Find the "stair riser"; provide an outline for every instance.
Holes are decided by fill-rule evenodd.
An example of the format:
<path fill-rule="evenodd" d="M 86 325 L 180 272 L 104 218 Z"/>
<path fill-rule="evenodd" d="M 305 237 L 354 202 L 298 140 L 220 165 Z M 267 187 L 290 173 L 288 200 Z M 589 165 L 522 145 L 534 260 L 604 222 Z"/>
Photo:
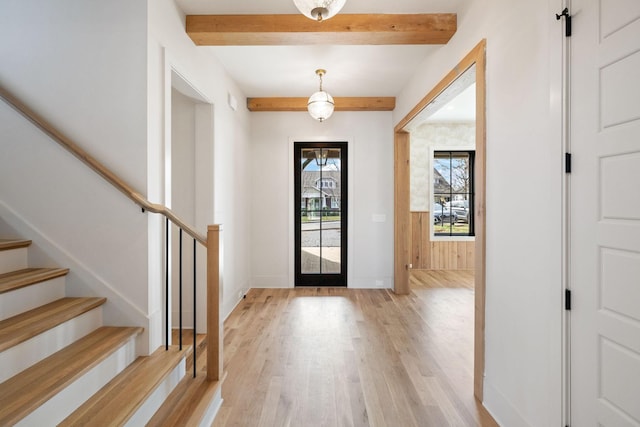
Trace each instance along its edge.
<path fill-rule="evenodd" d="M 164 380 L 145 402 L 128 421 L 125 425 L 127 427 L 134 427 L 146 425 L 160 407 L 176 386 L 184 377 L 186 370 L 184 358 L 169 375 Z"/>
<path fill-rule="evenodd" d="M 18 248 L 16 249 L 12 249 L 0 251 L 0 274 L 8 273 L 13 271 L 22 269 L 27 268 L 28 264 L 27 252 L 27 248 Z"/>
<path fill-rule="evenodd" d="M 0 366 L 2 366 L 2 370 L 0 370 L 0 382 L 4 381 L 32 365 L 40 361 L 93 331 L 102 325 L 102 307 L 97 307 L 58 326 L 34 337 L 0 353 Z"/>
<path fill-rule="evenodd" d="M 65 296 L 65 285 L 66 281 L 64 277 L 59 277 L 54 279 L 49 280 L 1 294 L 0 295 L 0 321 L 40 306 L 52 302 Z"/>
<path fill-rule="evenodd" d="M 76 409 L 80 405 L 129 365 L 136 358 L 135 339 L 133 336 L 129 341 L 80 378 L 45 403 L 18 423 L 17 426 L 32 426 L 37 427 L 55 425 L 59 423 Z"/>

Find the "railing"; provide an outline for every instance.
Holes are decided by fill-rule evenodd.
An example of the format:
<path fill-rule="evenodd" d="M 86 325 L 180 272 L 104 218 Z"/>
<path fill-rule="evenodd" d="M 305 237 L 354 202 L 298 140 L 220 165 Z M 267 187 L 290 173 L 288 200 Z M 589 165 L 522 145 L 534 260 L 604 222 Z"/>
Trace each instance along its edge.
<path fill-rule="evenodd" d="M 219 299 L 220 289 L 219 263 L 220 253 L 219 245 L 220 235 L 220 227 L 216 225 L 209 225 L 206 237 L 200 234 L 193 228 L 183 221 L 169 209 L 162 205 L 150 202 L 104 165 L 86 152 L 75 143 L 5 89 L 0 86 L 0 97 L 10 106 L 44 133 L 68 151 L 139 206 L 142 210 L 162 215 L 166 218 L 166 260 L 166 297 L 165 315 L 166 327 L 165 341 L 168 348 L 170 326 L 169 321 L 169 290 L 168 259 L 169 226 L 170 222 L 180 228 L 180 258 L 181 258 L 182 233 L 185 232 L 193 238 L 194 250 L 194 330 L 193 354 L 194 378 L 196 375 L 196 246 L 196 242 L 202 244 L 207 250 L 207 379 L 214 381 L 219 381 L 222 370 L 222 348 Z M 182 349 L 182 271 L 180 271 L 180 345 Z M 180 259 L 180 270 L 182 270 L 182 260 Z"/>

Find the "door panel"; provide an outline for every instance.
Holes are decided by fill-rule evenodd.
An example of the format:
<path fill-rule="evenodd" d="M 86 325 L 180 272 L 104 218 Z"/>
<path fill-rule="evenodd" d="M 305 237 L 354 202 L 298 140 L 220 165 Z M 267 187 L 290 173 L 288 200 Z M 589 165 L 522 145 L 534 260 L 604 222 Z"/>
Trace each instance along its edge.
<path fill-rule="evenodd" d="M 347 142 L 323 143 L 295 142 L 294 146 L 295 218 L 296 241 L 295 246 L 295 274 L 297 286 L 346 286 L 346 265 L 347 184 Z"/>
<path fill-rule="evenodd" d="M 573 292 L 571 318 L 571 424 L 578 426 L 640 426 L 640 189 L 640 86 L 637 81 L 640 71 L 640 2 L 625 0 L 603 1 L 581 0 L 572 2 L 573 32 L 571 43 L 571 147 L 574 161 L 571 177 L 570 214 L 570 286 Z"/>

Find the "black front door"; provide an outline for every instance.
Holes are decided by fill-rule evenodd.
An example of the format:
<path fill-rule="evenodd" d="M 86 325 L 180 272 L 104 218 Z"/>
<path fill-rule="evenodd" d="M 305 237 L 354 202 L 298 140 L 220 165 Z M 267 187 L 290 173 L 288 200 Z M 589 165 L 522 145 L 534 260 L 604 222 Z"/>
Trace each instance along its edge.
<path fill-rule="evenodd" d="M 296 286 L 346 286 L 347 244 L 347 142 L 294 142 L 295 202 L 295 264 Z"/>

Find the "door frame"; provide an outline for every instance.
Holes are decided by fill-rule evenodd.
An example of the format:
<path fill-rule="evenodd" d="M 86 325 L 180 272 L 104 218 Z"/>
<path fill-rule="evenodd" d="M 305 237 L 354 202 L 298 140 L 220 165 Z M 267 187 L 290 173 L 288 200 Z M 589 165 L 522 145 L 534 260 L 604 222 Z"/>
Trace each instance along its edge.
<path fill-rule="evenodd" d="M 162 107 L 164 123 L 162 127 L 162 138 L 164 142 L 158 154 L 162 160 L 163 185 L 156 196 L 162 199 L 167 207 L 172 208 L 172 172 L 171 159 L 175 141 L 172 140 L 172 89 L 176 90 L 195 101 L 195 159 L 193 164 L 196 186 L 195 190 L 194 225 L 197 229 L 205 229 L 214 216 L 214 205 L 215 121 L 215 104 L 189 77 L 178 65 L 175 59 L 166 48 L 162 48 L 163 62 L 163 86 Z M 198 295 L 206 293 L 206 255 L 204 251 L 197 251 L 196 258 L 198 266 L 196 274 L 197 290 Z M 196 304 L 197 317 L 196 322 L 196 330 L 206 332 L 207 317 L 206 298 L 198 298 Z M 173 233 L 169 233 L 170 259 L 177 253 L 177 241 Z M 150 221 L 159 221 L 154 224 L 160 236 L 164 235 L 164 221 L 160 220 L 160 216 L 150 216 Z M 159 265 L 164 266 L 164 255 L 154 253 L 152 257 L 162 260 Z M 165 273 L 155 269 L 152 276 L 163 278 Z M 177 311 L 170 310 L 170 325 L 176 317 Z M 155 239 L 149 248 L 162 248 Z M 174 275 L 173 268 L 170 262 L 169 269 L 170 278 Z M 168 295 L 169 305 L 173 304 L 171 295 Z M 163 318 L 160 323 L 165 327 Z"/>
<path fill-rule="evenodd" d="M 336 140 L 330 141 L 317 141 L 297 140 L 293 142 L 294 152 L 293 160 L 294 164 L 294 234 L 295 238 L 294 247 L 294 254 L 295 286 L 305 287 L 316 286 L 324 286 L 347 287 L 348 260 L 349 200 L 349 145 L 347 141 Z M 341 249 L 340 257 L 341 261 L 340 266 L 341 273 L 337 275 L 311 274 L 303 274 L 308 277 L 304 283 L 302 279 L 301 248 L 299 244 L 301 239 L 300 203 L 301 182 L 299 183 L 301 173 L 299 151 L 304 148 L 317 148 L 321 149 L 340 148 L 341 152 L 340 186 L 341 210 L 341 235 L 340 239 Z"/>
<path fill-rule="evenodd" d="M 409 172 L 409 134 L 404 129 L 413 119 L 471 66 L 476 65 L 476 125 L 475 196 L 474 216 L 475 222 L 475 269 L 474 273 L 475 287 L 474 356 L 474 395 L 481 402 L 483 398 L 483 383 L 485 360 L 485 310 L 486 288 L 486 233 L 486 105 L 486 40 L 482 39 L 396 126 L 394 130 L 394 181 L 395 185 L 394 200 L 394 293 L 399 294 L 409 294 L 410 245 Z"/>
<path fill-rule="evenodd" d="M 287 286 L 290 288 L 295 288 L 295 242 L 294 209 L 294 164 L 293 160 L 294 146 L 294 141 L 320 142 L 343 141 L 347 142 L 348 152 L 348 203 L 353 213 L 354 203 L 353 197 L 354 191 L 354 180 L 351 171 L 355 170 L 354 165 L 354 160 L 356 152 L 356 144 L 353 136 L 342 134 L 332 134 L 323 136 L 303 135 L 297 136 L 288 136 L 287 152 L 282 154 L 289 158 L 287 174 L 286 178 L 288 183 L 287 204 L 288 219 L 286 231 L 288 240 L 287 275 Z M 354 219 L 354 215 L 348 215 L 347 224 L 348 229 L 347 234 L 347 289 L 353 281 L 353 272 L 352 263 L 354 259 L 354 249 L 355 245 L 353 239 Z M 282 286 L 281 282 L 275 278 L 272 285 L 277 287 Z"/>

